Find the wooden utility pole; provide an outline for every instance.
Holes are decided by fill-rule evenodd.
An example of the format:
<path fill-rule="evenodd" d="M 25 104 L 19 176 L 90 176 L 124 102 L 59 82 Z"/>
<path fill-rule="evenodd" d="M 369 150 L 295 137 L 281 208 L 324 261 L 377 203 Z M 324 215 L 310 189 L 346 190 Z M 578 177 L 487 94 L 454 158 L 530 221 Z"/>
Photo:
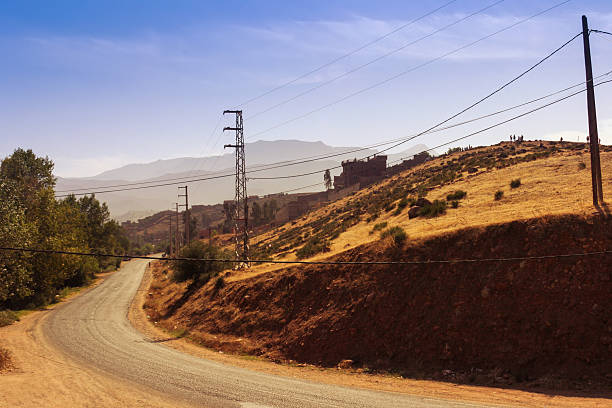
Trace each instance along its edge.
<path fill-rule="evenodd" d="M 184 197 L 185 199 L 185 204 L 181 204 L 180 206 L 185 208 L 184 223 L 185 221 L 185 243 L 187 246 L 190 242 L 190 218 L 188 202 L 188 186 L 182 186 L 184 187 L 179 187 L 178 186 L 179 190 L 184 188 L 185 192 L 184 194 L 179 194 L 178 197 Z"/>
<path fill-rule="evenodd" d="M 594 206 L 598 206 L 599 202 L 603 203 L 602 179 L 599 149 L 599 140 L 597 124 L 596 109 L 591 59 L 589 35 L 589 31 L 587 17 L 582 15 L 583 39 L 586 77 L 587 95 L 588 120 L 590 143 L 591 167 L 592 179 L 593 201 Z"/>

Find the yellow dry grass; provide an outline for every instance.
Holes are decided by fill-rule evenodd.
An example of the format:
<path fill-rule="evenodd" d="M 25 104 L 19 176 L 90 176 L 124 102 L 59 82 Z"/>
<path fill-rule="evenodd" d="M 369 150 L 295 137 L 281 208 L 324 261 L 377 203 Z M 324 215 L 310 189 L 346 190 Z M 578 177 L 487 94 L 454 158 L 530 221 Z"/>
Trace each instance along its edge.
<path fill-rule="evenodd" d="M 448 208 L 446 214 L 435 218 L 422 218 L 408 219 L 408 208 L 396 217 L 392 212 L 384 213 L 374 222 L 368 223 L 363 220 L 343 233 L 332 242 L 331 251 L 316 255 L 308 260 L 320 260 L 366 243 L 379 239 L 378 233 L 370 234 L 374 223 L 387 222 L 389 226 L 398 225 L 405 229 L 411 240 L 424 239 L 465 228 L 476 227 L 553 215 L 573 214 L 592 215 L 600 211 L 593 206 L 592 202 L 590 160 L 588 152 L 570 152 L 501 169 L 490 170 L 467 176 L 460 180 L 432 191 L 427 196 L 428 200 L 445 199 L 447 194 L 457 190 L 463 190 L 468 193 L 457 209 Z M 601 156 L 604 197 L 609 197 L 612 192 L 612 152 L 604 152 Z M 296 228 L 341 206 L 355 197 L 349 197 L 312 212 L 299 220 L 293 225 L 286 225 Z M 245 279 L 262 273 L 287 268 L 281 264 L 264 264 L 253 266 L 250 270 L 234 274 L 230 279 Z M 521 179 L 521 186 L 515 189 L 510 189 L 510 181 L 517 178 Z M 501 189 L 505 194 L 500 201 L 494 201 L 494 193 Z M 257 241 L 269 238 L 271 234 L 278 234 L 276 229 L 256 238 Z M 359 195 L 371 193 L 374 186 L 356 193 Z M 295 260 L 295 254 L 291 253 L 282 260 Z M 578 163 L 586 163 L 586 168 L 580 168 Z"/>

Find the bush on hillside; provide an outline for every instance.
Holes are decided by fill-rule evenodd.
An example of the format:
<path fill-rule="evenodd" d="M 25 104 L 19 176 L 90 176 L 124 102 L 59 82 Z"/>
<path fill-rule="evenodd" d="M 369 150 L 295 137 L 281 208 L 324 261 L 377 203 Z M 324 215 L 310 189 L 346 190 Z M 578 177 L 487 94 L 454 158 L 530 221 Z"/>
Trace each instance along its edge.
<path fill-rule="evenodd" d="M 393 242 L 396 247 L 401 247 L 406 240 L 407 236 L 406 232 L 402 228 L 398 226 L 393 226 L 395 227 L 390 227 L 381 232 L 380 237 L 381 239 L 385 239 L 390 238 Z"/>
<path fill-rule="evenodd" d="M 371 234 L 377 231 L 380 231 L 387 227 L 388 223 L 386 222 L 382 222 L 375 224 L 371 232 L 369 233 Z"/>
<path fill-rule="evenodd" d="M 579 162 L 578 164 L 578 168 L 579 170 L 583 170 L 586 169 L 586 164 L 583 162 Z"/>
<path fill-rule="evenodd" d="M 221 276 L 219 276 L 215 282 L 214 288 L 216 292 L 225 286 L 225 282 L 223 277 Z"/>
<path fill-rule="evenodd" d="M 310 257 L 318 253 L 324 252 L 328 252 L 330 249 L 330 245 L 328 241 L 324 239 L 318 237 L 314 237 L 306 242 L 306 244 L 296 251 L 296 255 L 298 259 L 302 259 Z"/>
<path fill-rule="evenodd" d="M 458 190 L 446 196 L 447 200 L 447 201 L 460 200 L 466 197 L 468 193 L 462 190 Z"/>
<path fill-rule="evenodd" d="M 502 196 L 503 198 L 504 192 L 501 190 L 497 190 L 494 195 L 494 199 L 497 201 L 501 200 Z"/>
<path fill-rule="evenodd" d="M 447 206 L 446 201 L 442 200 L 434 200 L 431 204 L 427 204 L 420 210 L 419 215 L 431 218 L 441 215 L 445 214 Z"/>
<path fill-rule="evenodd" d="M 179 282 L 189 280 L 198 280 L 206 282 L 223 270 L 231 267 L 231 263 L 222 261 L 179 260 L 181 261 L 174 261 L 174 268 L 173 279 Z M 223 251 L 219 248 L 215 246 L 210 246 L 200 241 L 195 241 L 180 250 L 179 258 L 200 259 L 218 259 L 227 260 L 231 259 L 231 254 L 227 251 Z"/>
<path fill-rule="evenodd" d="M 397 208 L 398 206 L 398 210 L 402 210 L 408 206 L 409 202 L 407 198 L 402 198 L 398 203 Z"/>
<path fill-rule="evenodd" d="M 451 201 L 451 207 L 454 209 L 458 208 L 459 204 L 459 201 L 458 200 L 455 200 Z"/>
<path fill-rule="evenodd" d="M 519 179 L 513 179 L 510 184 L 510 187 L 514 189 L 514 188 L 518 188 L 521 184 L 521 180 Z"/>

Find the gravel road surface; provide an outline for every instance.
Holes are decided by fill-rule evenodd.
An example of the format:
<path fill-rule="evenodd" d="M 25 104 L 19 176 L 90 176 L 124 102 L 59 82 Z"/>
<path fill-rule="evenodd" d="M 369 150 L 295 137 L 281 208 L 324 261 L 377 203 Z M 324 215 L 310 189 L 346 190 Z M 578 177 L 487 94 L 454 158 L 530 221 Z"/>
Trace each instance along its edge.
<path fill-rule="evenodd" d="M 212 407 L 242 407 L 249 408 L 282 407 L 483 407 L 491 405 L 484 405 L 433 399 L 394 393 L 378 392 L 317 383 L 267 374 L 231 366 L 185 354 L 149 339 L 132 327 L 127 318 L 127 311 L 142 279 L 148 260 L 132 260 L 101 284 L 88 292 L 60 306 L 44 320 L 42 330 L 49 343 L 76 359 L 120 379 L 154 389 L 182 403 L 187 402 L 195 406 Z"/>

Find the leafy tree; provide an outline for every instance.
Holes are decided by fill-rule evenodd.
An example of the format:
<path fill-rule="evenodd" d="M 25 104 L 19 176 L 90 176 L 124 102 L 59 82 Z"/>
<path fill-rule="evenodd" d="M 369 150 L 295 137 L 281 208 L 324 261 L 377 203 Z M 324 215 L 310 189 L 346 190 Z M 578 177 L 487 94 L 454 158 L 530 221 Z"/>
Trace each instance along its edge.
<path fill-rule="evenodd" d="M 326 190 L 330 190 L 332 187 L 332 181 L 330 171 L 331 170 L 327 169 L 324 174 L 324 183 Z"/>
<path fill-rule="evenodd" d="M 193 280 L 197 281 L 206 282 L 223 270 L 230 267 L 231 263 L 220 261 L 200 261 L 183 260 L 179 261 L 175 261 L 175 271 L 172 278 L 177 281 Z M 231 255 L 227 252 L 215 246 L 210 246 L 200 241 L 194 241 L 180 250 L 179 257 L 193 259 L 230 259 Z"/>
<path fill-rule="evenodd" d="M 33 232 L 25 221 L 25 209 L 19 203 L 14 186 L 5 181 L 0 181 L 0 245 L 6 247 L 25 247 L 29 245 L 29 238 Z M 27 254 L 7 251 L 0 251 L 0 305 L 9 304 L 33 294 L 32 287 L 33 278 L 32 271 L 28 268 L 29 262 Z"/>
<path fill-rule="evenodd" d="M 130 244 L 118 223 L 111 220 L 106 204 L 101 203 L 93 196 L 86 196 L 77 200 L 73 195 L 61 200 L 55 200 L 54 193 L 55 179 L 52 173 L 54 164 L 47 158 L 38 157 L 30 150 L 17 149 L 12 155 L 3 159 L 0 164 L 0 244 L 4 246 L 25 247 L 36 249 L 84 252 L 92 251 L 116 254 L 125 254 Z M 116 261 L 109 258 L 98 258 L 49 253 L 33 253 L 0 251 L 0 307 L 33 306 L 52 302 L 60 289 L 68 285 L 82 285 L 101 269 L 116 265 Z"/>

